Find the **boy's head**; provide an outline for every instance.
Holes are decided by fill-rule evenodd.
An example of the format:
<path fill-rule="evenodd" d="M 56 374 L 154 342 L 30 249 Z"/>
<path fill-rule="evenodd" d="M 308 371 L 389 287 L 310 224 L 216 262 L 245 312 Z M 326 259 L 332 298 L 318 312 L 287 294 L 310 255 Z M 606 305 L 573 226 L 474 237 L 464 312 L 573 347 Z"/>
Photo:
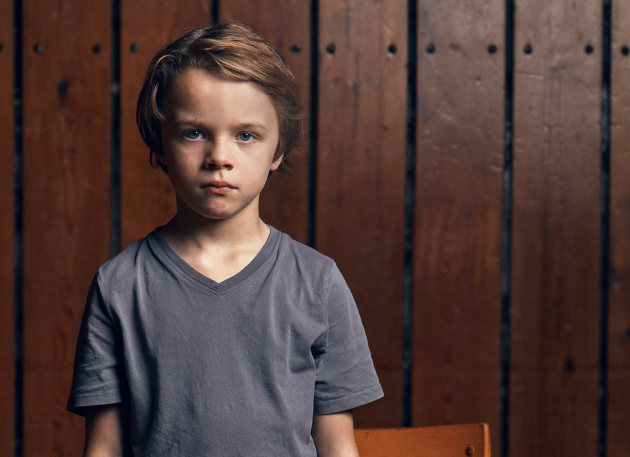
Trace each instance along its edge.
<path fill-rule="evenodd" d="M 230 22 L 218 25 L 212 25 L 192 31 L 162 48 L 154 57 L 150 64 L 137 104 L 136 119 L 142 138 L 151 151 L 151 163 L 167 172 L 167 167 L 158 159 L 164 155 L 162 140 L 162 126 L 166 120 L 165 113 L 165 103 L 171 82 L 179 75 L 191 69 L 203 69 L 234 80 L 251 82 L 269 96 L 277 114 L 279 130 L 279 140 L 274 156 L 274 161 L 282 156 L 282 163 L 278 169 L 286 174 L 290 165 L 289 156 L 297 150 L 302 138 L 302 110 L 299 98 L 299 91 L 293 75 L 288 67 L 270 43 L 247 26 L 236 22 Z"/>

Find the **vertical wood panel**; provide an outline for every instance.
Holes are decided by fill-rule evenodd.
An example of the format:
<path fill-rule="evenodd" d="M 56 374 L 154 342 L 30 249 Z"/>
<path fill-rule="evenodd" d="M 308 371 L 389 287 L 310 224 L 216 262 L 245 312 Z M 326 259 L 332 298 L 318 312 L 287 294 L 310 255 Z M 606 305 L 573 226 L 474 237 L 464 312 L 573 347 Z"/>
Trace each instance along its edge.
<path fill-rule="evenodd" d="M 95 0 L 88 3 L 76 0 L 24 0 L 23 8 L 24 192 L 24 455 L 81 455 L 83 440 L 83 420 L 64 411 L 70 389 L 75 346 L 86 295 L 94 272 L 110 255 L 111 119 L 111 1 Z M 99 44 L 100 52 L 93 52 L 93 46 Z M 37 44 L 43 47 L 38 52 L 33 51 Z"/>
<path fill-rule="evenodd" d="M 321 0 L 319 4 L 320 26 L 319 48 L 321 67 L 319 91 L 316 217 L 316 248 L 336 260 L 356 299 L 365 327 L 376 368 L 385 392 L 385 398 L 355 411 L 356 427 L 389 427 L 401 424 L 402 385 L 402 294 L 404 199 L 407 70 L 407 1 Z M 395 45 L 396 53 L 387 51 L 390 45 Z"/>
<path fill-rule="evenodd" d="M 165 0 L 158 2 L 147 0 L 126 0 L 121 3 L 121 199 L 121 243 L 123 248 L 149 233 L 153 229 L 167 222 L 175 213 L 175 195 L 167 175 L 158 169 L 154 171 L 149 164 L 149 151 L 142 141 L 135 122 L 136 103 L 150 59 L 163 45 L 193 29 L 208 24 L 210 0 Z"/>
<path fill-rule="evenodd" d="M 295 76 L 301 91 L 301 98 L 304 110 L 304 140 L 301 154 L 293 160 L 293 169 L 288 178 L 277 173 L 264 189 L 260 202 L 261 218 L 267 223 L 287 233 L 298 241 L 306 243 L 308 231 L 308 165 L 309 161 L 308 142 L 308 125 L 310 78 L 310 2 L 290 0 L 272 0 L 252 2 L 248 0 L 232 0 L 221 3 L 219 10 L 220 14 L 220 22 L 235 20 L 242 22 L 250 26 L 273 44 L 287 62 Z"/>
<path fill-rule="evenodd" d="M 622 51 L 624 46 L 628 48 L 625 52 L 630 52 L 630 3 L 622 0 L 613 1 L 612 92 L 611 199 L 611 269 L 609 302 L 608 381 L 607 455 L 613 457 L 630 457 L 630 344 L 630 150 L 630 55 L 624 55 Z"/>
<path fill-rule="evenodd" d="M 14 81 L 13 2 L 5 1 L 0 3 L 0 86 L 0 148 L 0 160 L 3 165 L 0 169 L 0 198 L 3 203 L 0 219 L 0 416 L 2 420 L 0 427 L 0 455 L 9 455 L 13 453 L 14 437 L 14 383 L 15 379 L 14 340 L 14 245 L 14 139 L 13 93 Z"/>
<path fill-rule="evenodd" d="M 504 1 L 469 2 L 465 0 L 420 0 L 418 14 L 417 159 L 414 249 L 413 403 L 412 420 L 414 425 L 429 425 L 471 422 L 488 422 L 495 438 L 499 436 L 500 330 L 500 274 L 504 106 Z M 493 440 L 494 453 L 498 453 L 499 439 Z"/>
<path fill-rule="evenodd" d="M 528 0 L 519 3 L 516 11 L 515 64 L 512 299 L 511 385 L 510 390 L 510 456 L 551 455 L 555 456 L 596 455 L 598 365 L 599 343 L 600 225 L 600 118 L 602 7 L 601 0 L 562 0 L 550 3 L 544 0 Z M 526 45 L 531 45 L 531 54 L 523 53 Z M 589 43 L 592 47 L 591 55 L 584 51 Z"/>

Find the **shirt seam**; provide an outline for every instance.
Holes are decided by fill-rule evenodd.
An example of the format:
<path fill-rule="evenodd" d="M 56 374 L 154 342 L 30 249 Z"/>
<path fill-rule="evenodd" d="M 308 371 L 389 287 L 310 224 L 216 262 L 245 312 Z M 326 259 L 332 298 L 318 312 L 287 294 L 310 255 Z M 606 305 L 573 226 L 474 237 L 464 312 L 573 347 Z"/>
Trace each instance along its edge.
<path fill-rule="evenodd" d="M 277 255 L 277 248 L 280 241 L 280 237 L 281 233 L 279 233 L 273 248 L 273 251 L 258 269 L 254 271 L 251 275 L 232 287 L 222 292 L 218 292 L 199 282 L 182 269 L 174 262 L 169 258 L 161 253 L 159 249 L 152 249 L 155 254 L 163 261 L 165 262 L 184 279 L 193 286 L 199 290 L 210 293 L 215 296 L 220 297 L 233 292 L 244 286 L 250 282 L 263 271 L 265 270 L 268 265 Z"/>
<path fill-rule="evenodd" d="M 99 393 L 95 393 L 75 394 L 73 396 L 75 401 L 78 399 L 86 397 L 96 397 L 107 396 L 113 394 L 119 394 L 121 390 L 117 389 L 114 389 Z"/>
<path fill-rule="evenodd" d="M 266 270 L 269 263 L 277 257 L 277 252 L 273 252 L 263 264 L 254 272 L 250 276 L 231 288 L 227 289 L 219 295 L 225 295 L 229 293 L 233 292 L 239 289 L 252 281 L 259 275 Z"/>
<path fill-rule="evenodd" d="M 354 393 L 340 398 L 336 399 L 321 401 L 315 401 L 315 406 L 319 407 L 346 401 L 350 400 L 356 397 L 364 395 L 369 394 L 382 388 L 383 387 L 379 384 L 372 386 L 364 389 L 359 392 Z"/>
<path fill-rule="evenodd" d="M 103 288 L 101 286 L 101 273 L 99 268 L 96 274 L 96 281 L 97 293 L 105 306 L 105 310 L 107 314 L 107 318 L 109 319 L 109 323 L 114 331 L 120 334 L 121 330 L 115 323 L 114 314 L 110 303 L 108 298 L 106 298 L 103 292 Z"/>
<path fill-rule="evenodd" d="M 332 271 L 336 263 L 333 261 L 331 266 L 328 270 L 325 282 L 328 286 L 325 291 L 325 298 L 322 304 L 326 324 L 326 328 L 324 348 L 324 353 L 322 354 L 318 369 L 322 367 L 325 362 L 326 356 L 328 352 L 329 336 L 329 332 L 330 326 L 329 324 L 328 307 L 327 308 L 329 293 L 331 285 L 330 276 L 331 278 Z"/>
<path fill-rule="evenodd" d="M 194 287 L 204 292 L 208 292 L 216 296 L 220 295 L 219 293 L 209 288 L 202 284 L 198 283 L 195 279 L 190 276 L 169 258 L 161 253 L 158 248 L 153 251 L 157 256 L 183 278 L 187 282 L 191 284 Z"/>

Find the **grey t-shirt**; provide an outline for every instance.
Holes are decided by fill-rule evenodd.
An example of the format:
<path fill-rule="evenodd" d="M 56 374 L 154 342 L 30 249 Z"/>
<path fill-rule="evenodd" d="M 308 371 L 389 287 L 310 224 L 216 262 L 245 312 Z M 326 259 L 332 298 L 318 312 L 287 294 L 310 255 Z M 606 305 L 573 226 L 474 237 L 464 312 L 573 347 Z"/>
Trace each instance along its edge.
<path fill-rule="evenodd" d="M 218 284 L 193 269 L 172 250 L 158 229 L 124 250 L 98 270 L 89 292 L 78 339 L 68 410 L 82 415 L 85 406 L 123 402 L 129 409 L 131 444 L 135 456 L 316 456 L 316 451 L 310 434 L 313 414 L 329 414 L 350 409 L 375 400 L 383 395 L 371 358 L 364 331 L 353 297 L 334 261 L 271 227 L 271 234 L 258 256 L 238 274 Z"/>

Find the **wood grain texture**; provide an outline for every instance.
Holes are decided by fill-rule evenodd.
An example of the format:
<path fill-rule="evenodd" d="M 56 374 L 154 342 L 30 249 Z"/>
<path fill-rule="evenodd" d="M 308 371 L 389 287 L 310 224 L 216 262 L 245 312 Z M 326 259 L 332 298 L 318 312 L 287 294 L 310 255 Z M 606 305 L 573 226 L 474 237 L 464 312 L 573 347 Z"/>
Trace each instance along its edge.
<path fill-rule="evenodd" d="M 72 366 L 79 327 L 87 292 L 95 271 L 110 256 L 111 197 L 111 18 L 112 6 L 110 0 L 95 0 L 88 3 L 76 0 L 24 0 L 23 5 L 23 106 L 24 262 L 24 456 L 81 455 L 83 440 L 83 419 L 65 411 L 71 384 Z M 93 45 L 100 45 L 100 52 L 93 52 Z"/>
<path fill-rule="evenodd" d="M 624 55 L 622 51 L 624 46 L 630 48 L 630 3 L 616 0 L 613 4 L 612 84 L 611 171 L 610 254 L 611 268 L 609 301 L 608 370 L 608 385 L 607 452 L 610 457 L 630 457 L 630 433 L 628 433 L 630 421 L 630 242 L 630 55 Z"/>
<path fill-rule="evenodd" d="M 465 422 L 488 422 L 492 430 L 499 430 L 500 334 L 500 271 L 504 111 L 504 1 L 469 2 L 465 0 L 424 0 L 419 2 L 418 21 L 416 200 L 414 234 L 414 295 L 412 421 L 414 425 L 454 424 Z M 494 54 L 488 51 L 490 45 L 495 45 Z M 495 440 L 494 447 L 497 454 L 499 441 Z"/>
<path fill-rule="evenodd" d="M 300 88 L 302 104 L 304 109 L 304 141 L 299 156 L 294 156 L 292 173 L 287 177 L 277 173 L 266 186 L 261 196 L 260 203 L 261 218 L 267 223 L 288 234 L 293 238 L 303 243 L 307 243 L 308 229 L 308 191 L 309 181 L 308 172 L 309 154 L 307 141 L 309 136 L 308 123 L 310 84 L 310 2 L 291 0 L 268 0 L 252 2 L 248 0 L 231 0 L 221 2 L 219 10 L 220 22 L 235 20 L 245 23 L 262 35 L 275 46 L 292 70 Z"/>
<path fill-rule="evenodd" d="M 356 0 L 322 0 L 319 4 L 319 50 L 320 58 L 316 203 L 315 247 L 336 261 L 356 299 L 367 334 L 374 362 L 385 393 L 385 398 L 354 411 L 356 427 L 393 427 L 401 424 L 402 386 L 402 296 L 404 198 L 407 71 L 407 2 L 402 0 L 365 2 Z M 396 53 L 387 51 L 390 45 L 396 45 Z"/>
<path fill-rule="evenodd" d="M 361 457 L 462 457 L 468 455 L 473 455 L 479 457 L 490 457 L 490 436 L 488 424 L 480 423 L 478 424 L 466 424 L 443 426 L 408 428 L 365 430 L 355 430 L 355 437 Z"/>
<path fill-rule="evenodd" d="M 167 175 L 158 169 L 153 169 L 149 163 L 149 150 L 144 144 L 138 131 L 135 120 L 137 98 L 143 83 L 148 64 L 153 56 L 163 45 L 195 28 L 209 24 L 210 0 L 134 0 L 121 2 L 121 205 L 121 243 L 123 248 L 145 236 L 156 227 L 165 224 L 175 213 L 175 195 Z"/>
<path fill-rule="evenodd" d="M 516 8 L 515 55 L 513 219 L 510 420 L 510 456 L 551 456 L 596 455 L 598 362 L 599 346 L 600 222 L 600 124 L 602 5 L 600 0 L 548 2 L 544 0 L 526 0 Z M 585 52 L 587 44 L 592 46 L 592 54 Z M 530 55 L 523 51 L 528 44 L 531 48 Z"/>
<path fill-rule="evenodd" d="M 14 447 L 14 386 L 15 382 L 14 333 L 15 318 L 14 313 L 14 233 L 15 229 L 14 208 L 14 110 L 13 97 L 14 77 L 13 2 L 0 2 L 0 139 L 0 160 L 3 165 L 0 169 L 0 198 L 3 203 L 0 219 L 0 418 L 2 418 L 0 426 L 0 455 L 12 455 Z"/>

